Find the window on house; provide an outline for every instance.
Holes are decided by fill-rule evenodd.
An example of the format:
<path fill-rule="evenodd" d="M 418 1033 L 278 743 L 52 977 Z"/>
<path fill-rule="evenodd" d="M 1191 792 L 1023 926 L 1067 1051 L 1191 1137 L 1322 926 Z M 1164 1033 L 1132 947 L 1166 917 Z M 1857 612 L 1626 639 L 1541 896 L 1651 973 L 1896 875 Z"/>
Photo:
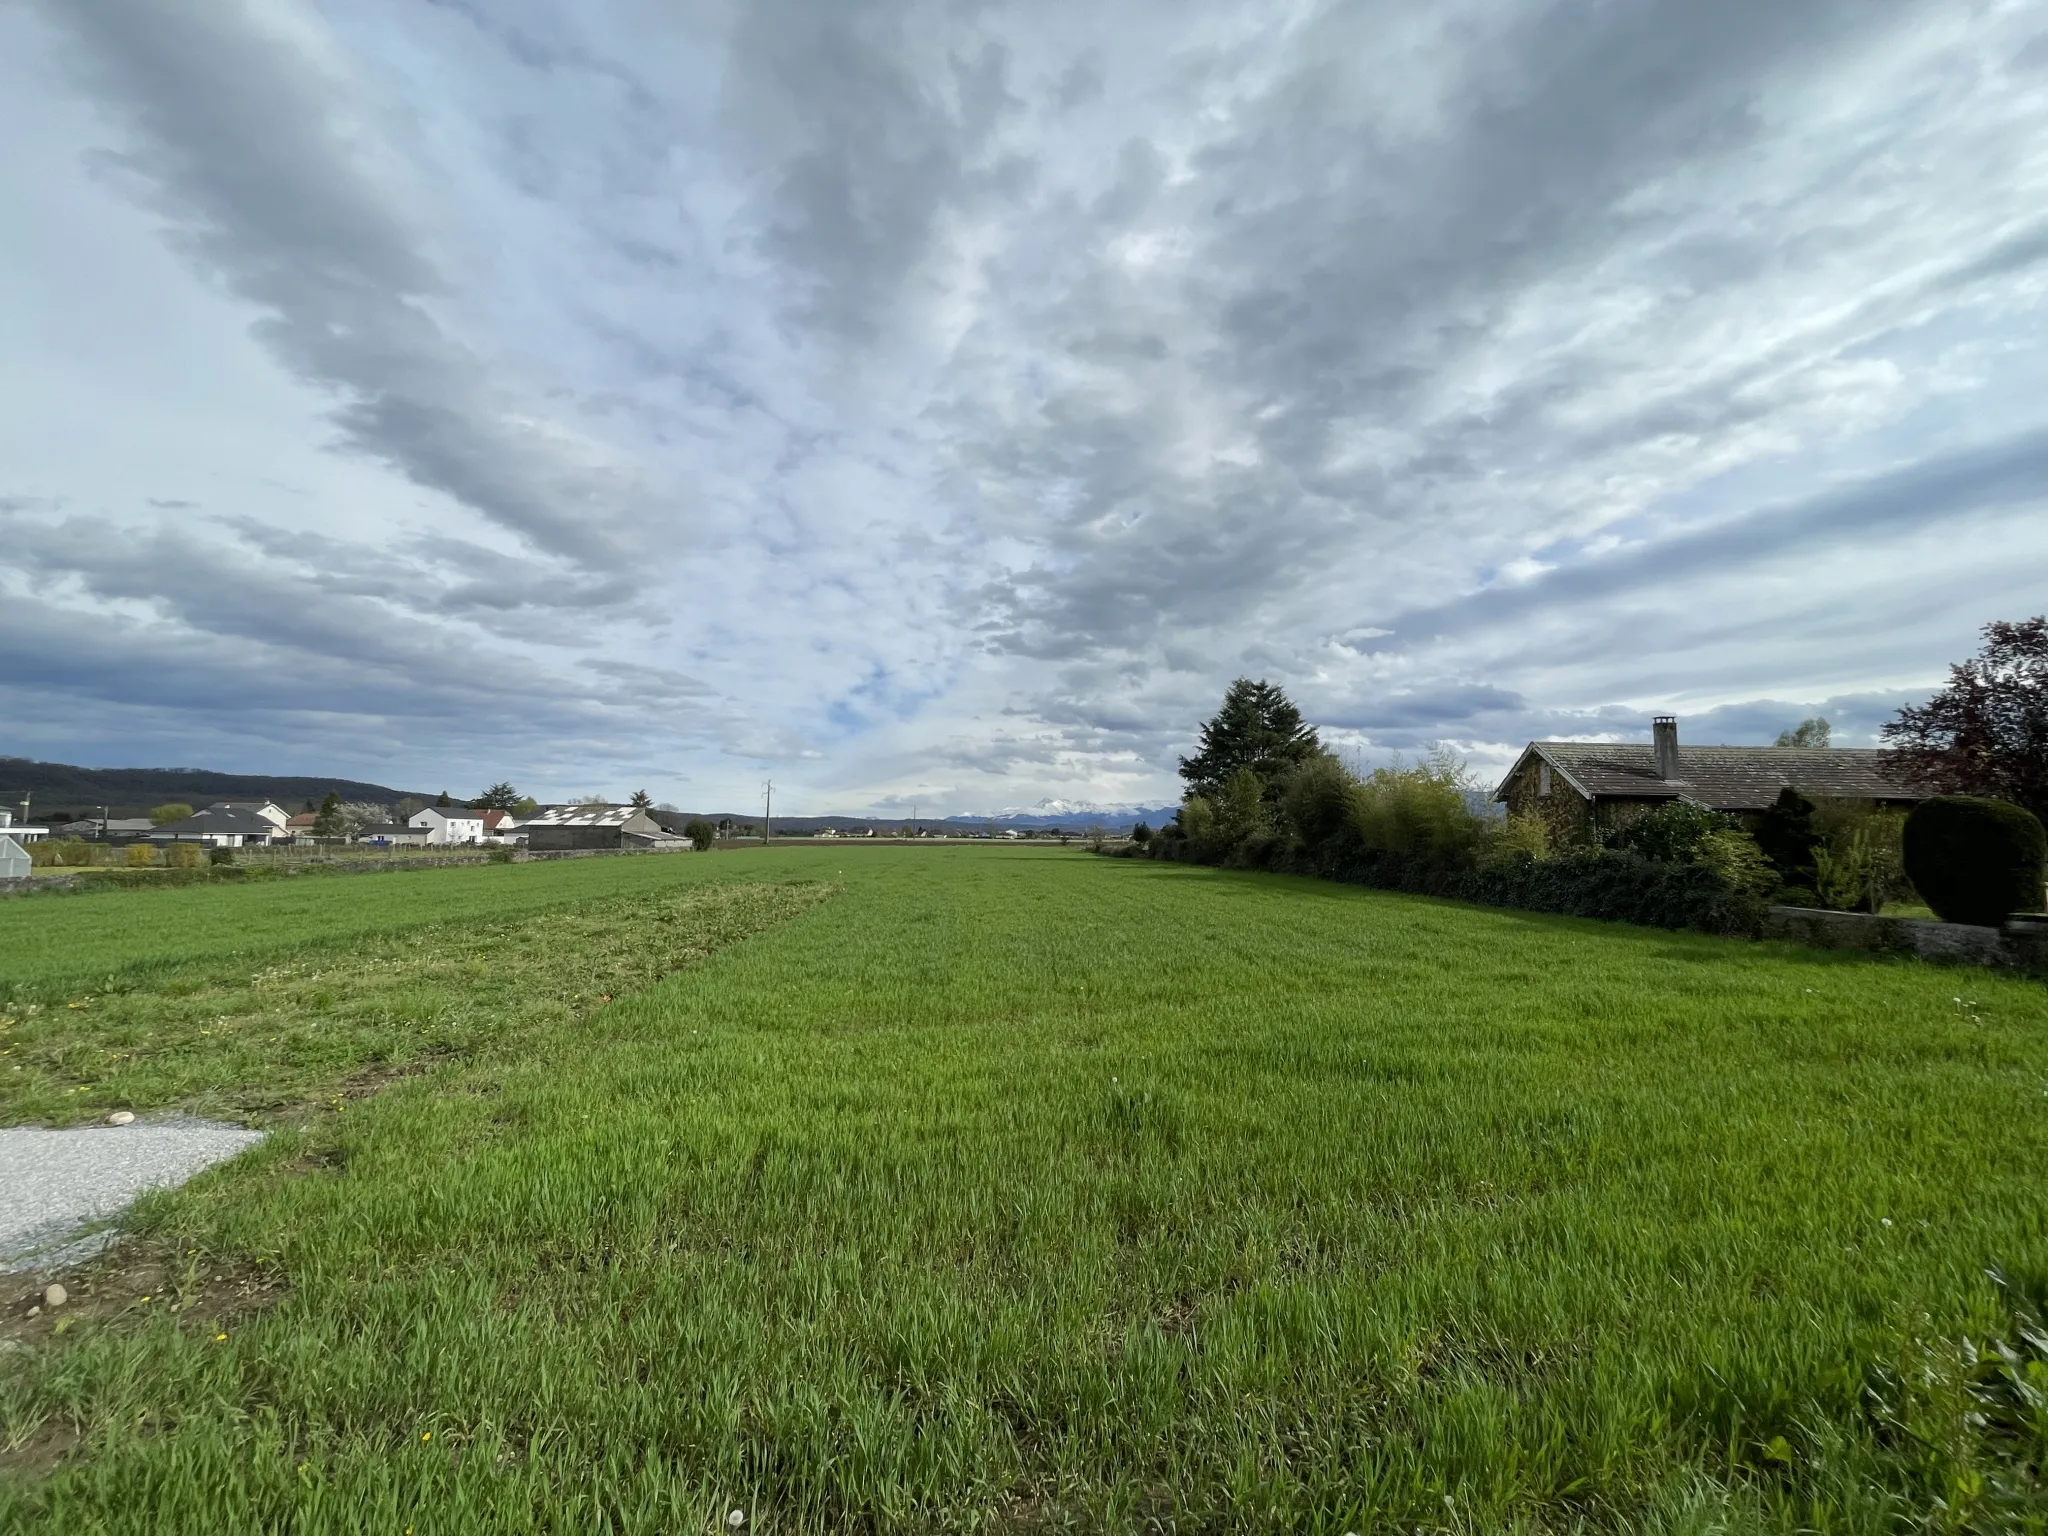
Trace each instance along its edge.
<path fill-rule="evenodd" d="M 1550 797 L 1552 793 L 1552 772 L 1551 767 L 1546 761 L 1538 764 L 1538 797 Z"/>

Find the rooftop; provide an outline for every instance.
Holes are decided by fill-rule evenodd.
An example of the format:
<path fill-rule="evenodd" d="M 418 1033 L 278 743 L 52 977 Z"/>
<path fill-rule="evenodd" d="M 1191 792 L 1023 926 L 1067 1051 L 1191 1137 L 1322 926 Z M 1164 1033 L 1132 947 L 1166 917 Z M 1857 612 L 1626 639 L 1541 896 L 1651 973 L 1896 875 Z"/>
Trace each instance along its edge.
<path fill-rule="evenodd" d="M 1590 798 L 1686 798 L 1718 810 L 1766 809 L 1784 788 L 1791 787 L 1810 797 L 1914 801 L 1924 796 L 1882 770 L 1876 749 L 1733 746 L 1678 746 L 1678 778 L 1660 779 L 1654 745 L 1643 743 L 1596 743 L 1565 741 L 1531 742 L 1516 767 L 1532 752 L 1550 763 L 1573 787 Z M 1505 780 L 1494 798 L 1505 798 Z"/>

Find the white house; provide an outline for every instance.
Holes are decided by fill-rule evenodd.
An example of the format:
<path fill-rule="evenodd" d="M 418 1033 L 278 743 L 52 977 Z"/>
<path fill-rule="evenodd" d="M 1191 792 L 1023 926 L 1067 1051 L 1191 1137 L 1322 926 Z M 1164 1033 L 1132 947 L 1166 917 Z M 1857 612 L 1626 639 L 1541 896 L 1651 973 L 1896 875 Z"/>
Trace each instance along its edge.
<path fill-rule="evenodd" d="M 48 835 L 48 827 L 15 823 L 12 811 L 0 810 L 0 832 L 19 843 L 25 843 L 38 840 Z"/>
<path fill-rule="evenodd" d="M 224 802 L 197 812 L 193 816 L 154 827 L 147 835 L 152 842 L 194 841 L 213 846 L 233 848 L 265 845 L 289 840 L 282 822 L 262 813 L 264 803 Z"/>
<path fill-rule="evenodd" d="M 415 813 L 409 820 L 408 826 L 427 832 L 426 841 L 430 844 L 460 844 L 481 842 L 486 834 L 486 813 L 458 806 L 432 806 Z"/>

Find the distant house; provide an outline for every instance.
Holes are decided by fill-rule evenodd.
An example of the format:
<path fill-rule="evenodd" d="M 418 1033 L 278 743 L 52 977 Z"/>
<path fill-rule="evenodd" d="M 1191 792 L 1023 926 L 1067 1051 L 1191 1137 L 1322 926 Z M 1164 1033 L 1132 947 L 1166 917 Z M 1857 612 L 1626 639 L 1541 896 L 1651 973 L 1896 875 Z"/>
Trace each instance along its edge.
<path fill-rule="evenodd" d="M 426 846 L 430 839 L 426 828 L 400 823 L 366 824 L 357 829 L 356 842 L 373 846 Z"/>
<path fill-rule="evenodd" d="M 31 859 L 24 847 L 11 836 L 0 834 L 0 879 L 23 879 L 29 876 L 31 869 Z"/>
<path fill-rule="evenodd" d="M 1553 841 L 1567 845 L 1591 841 L 1661 805 L 1681 800 L 1744 817 L 1766 810 L 1787 786 L 1813 800 L 1850 798 L 1906 810 L 1925 796 L 1885 771 L 1874 749 L 1727 746 L 1679 746 L 1677 718 L 1661 715 L 1653 720 L 1653 741 L 1648 744 L 1537 741 L 1529 743 L 1493 796 L 1513 815 L 1532 815 L 1547 823 Z"/>
<path fill-rule="evenodd" d="M 265 813 L 266 802 L 225 802 L 205 808 L 189 817 L 154 827 L 146 835 L 151 842 L 198 842 L 212 846 L 234 848 L 288 841 L 289 837 L 284 824 L 288 819 L 272 805 L 267 810 L 278 813 L 274 817 Z"/>
<path fill-rule="evenodd" d="M 682 849 L 691 846 L 687 840 L 668 834 L 652 816 L 629 805 L 579 805 L 545 810 L 518 825 L 530 851 L 617 850 L 636 848 Z"/>
<path fill-rule="evenodd" d="M 135 818 L 86 818 L 63 824 L 56 829 L 58 835 L 75 838 L 129 838 L 146 837 L 154 828 L 154 823 L 147 817 Z"/>
<path fill-rule="evenodd" d="M 12 811 L 0 810 L 0 833 L 4 833 L 19 844 L 40 840 L 48 834 L 49 829 L 45 826 L 16 823 Z"/>
<path fill-rule="evenodd" d="M 291 820 L 290 814 L 274 802 L 257 800 L 216 802 L 210 809 L 246 811 L 268 822 L 280 832 L 286 831 Z"/>
<path fill-rule="evenodd" d="M 414 813 L 409 819 L 409 826 L 426 831 L 428 844 L 470 844 L 480 842 L 486 834 L 486 813 L 462 807 L 446 806 L 431 806 Z"/>
<path fill-rule="evenodd" d="M 295 837 L 312 837 L 319 819 L 318 812 L 306 812 L 290 817 L 286 824 L 286 830 Z"/>

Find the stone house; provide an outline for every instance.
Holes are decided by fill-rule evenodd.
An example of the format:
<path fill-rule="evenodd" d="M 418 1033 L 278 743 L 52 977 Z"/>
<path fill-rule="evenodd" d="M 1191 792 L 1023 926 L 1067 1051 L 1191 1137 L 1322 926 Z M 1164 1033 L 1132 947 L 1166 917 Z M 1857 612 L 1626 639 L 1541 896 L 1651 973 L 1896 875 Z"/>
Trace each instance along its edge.
<path fill-rule="evenodd" d="M 1494 797 L 1513 815 L 1532 815 L 1545 822 L 1553 847 L 1587 846 L 1663 804 L 1682 799 L 1750 821 L 1790 786 L 1811 800 L 1848 799 L 1904 810 L 1925 797 L 1886 772 L 1875 749 L 1680 745 L 1675 716 L 1655 716 L 1651 744 L 1531 741 L 1502 781 Z"/>

